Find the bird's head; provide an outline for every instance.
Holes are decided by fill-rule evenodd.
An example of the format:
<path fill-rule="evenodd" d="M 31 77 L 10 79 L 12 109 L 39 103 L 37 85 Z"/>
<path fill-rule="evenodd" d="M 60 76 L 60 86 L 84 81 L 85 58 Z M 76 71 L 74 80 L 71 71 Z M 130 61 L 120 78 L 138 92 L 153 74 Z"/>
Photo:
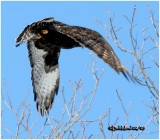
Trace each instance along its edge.
<path fill-rule="evenodd" d="M 36 22 L 33 23 L 24 28 L 24 29 L 21 34 L 20 34 L 16 40 L 16 47 L 17 47 L 26 42 L 32 40 L 40 39 L 41 37 L 40 31 L 43 34 L 47 34 L 48 32 L 47 28 L 50 26 L 47 26 L 51 24 L 49 23 L 53 23 L 54 19 L 53 17 L 49 17 L 51 18 L 46 18 L 40 21 Z"/>

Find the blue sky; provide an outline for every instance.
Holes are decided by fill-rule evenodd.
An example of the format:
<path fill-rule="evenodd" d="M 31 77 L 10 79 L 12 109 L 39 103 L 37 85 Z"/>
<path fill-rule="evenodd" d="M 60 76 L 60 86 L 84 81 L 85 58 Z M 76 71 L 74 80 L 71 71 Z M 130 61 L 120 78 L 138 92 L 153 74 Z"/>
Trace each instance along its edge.
<path fill-rule="evenodd" d="M 140 46 L 142 43 L 142 28 L 148 28 L 150 30 L 147 32 L 155 36 L 149 17 L 149 12 L 146 5 L 148 4 L 155 12 L 155 17 L 158 17 L 158 2 L 105 2 L 2 2 L 2 21 L 1 19 L 2 27 L 2 74 L 1 72 L 2 80 L 2 92 L 5 96 L 6 88 L 3 81 L 7 80 L 7 87 L 13 106 L 17 109 L 19 104 L 27 94 L 29 95 L 27 102 L 32 103 L 31 105 L 33 120 L 37 117 L 36 105 L 35 105 L 31 80 L 31 71 L 26 44 L 24 44 L 18 48 L 15 48 L 15 39 L 27 25 L 47 17 L 54 17 L 54 19 L 70 25 L 74 25 L 86 27 L 97 31 L 102 34 L 112 47 L 124 65 L 130 70 L 133 62 L 133 58 L 129 56 L 129 54 L 122 52 L 118 49 L 112 40 L 108 38 L 104 28 L 102 25 L 94 20 L 95 18 L 109 25 L 107 10 L 107 7 L 111 13 L 115 15 L 114 20 L 115 25 L 122 28 L 118 33 L 120 39 L 125 47 L 129 49 L 131 48 L 131 43 L 129 40 L 129 25 L 123 15 L 131 16 L 135 3 L 137 7 L 135 23 L 138 25 L 135 30 L 135 34 L 138 34 L 138 39 Z M 148 119 L 151 115 L 150 110 L 143 103 L 150 104 L 152 103 L 150 93 L 143 87 L 129 82 L 121 75 L 119 75 L 100 59 L 94 55 L 94 59 L 99 63 L 96 66 L 100 73 L 103 67 L 106 70 L 100 82 L 90 111 L 86 116 L 86 118 L 92 120 L 100 117 L 101 114 L 106 112 L 111 106 L 111 124 L 115 121 L 117 116 L 119 116 L 118 124 L 123 126 L 125 119 L 125 115 L 119 102 L 116 93 L 116 88 L 119 92 L 128 110 L 130 102 L 132 102 L 132 109 L 129 115 L 129 123 L 134 126 L 138 126 L 137 118 L 140 118 L 140 125 L 142 126 L 146 124 Z M 83 93 L 86 95 L 92 91 L 94 86 L 94 80 L 90 71 L 86 66 L 87 64 L 90 68 L 92 64 L 90 57 L 91 52 L 87 49 L 78 48 L 70 50 L 62 50 L 59 61 L 60 69 L 60 79 L 59 94 L 55 97 L 55 101 L 50 113 L 51 116 L 58 117 L 62 109 L 61 100 L 62 102 L 62 96 L 60 93 L 64 85 L 64 92 L 68 101 L 73 94 L 73 90 L 69 81 L 69 80 L 78 82 L 81 77 L 83 84 Z M 15 135 L 16 125 L 16 119 L 11 111 L 10 112 L 2 101 L 3 116 L 2 119 L 10 131 Z M 158 87 L 158 70 L 152 68 L 149 73 Z M 139 137 L 141 138 L 159 138 L 157 133 L 152 134 L 144 134 Z M 146 132 L 157 131 L 158 127 L 159 126 L 152 124 L 147 128 Z M 152 54 L 153 55 L 158 53 L 153 51 L 150 56 L 150 58 L 146 58 L 146 65 L 152 66 L 150 59 Z M 10 138 L 9 134 L 2 128 L 2 136 L 5 138 Z M 97 131 L 98 124 L 93 124 L 94 129 L 93 134 Z M 45 118 L 40 118 L 40 124 L 43 124 Z M 28 135 L 21 135 L 20 138 L 26 138 Z M 146 45 L 151 48 L 152 43 L 150 43 Z M 31 134 L 36 134 L 36 128 Z M 107 126 L 106 122 L 106 133 L 108 134 Z M 36 126 L 37 130 L 41 128 L 40 126 Z M 126 136 L 125 132 L 121 133 Z"/>

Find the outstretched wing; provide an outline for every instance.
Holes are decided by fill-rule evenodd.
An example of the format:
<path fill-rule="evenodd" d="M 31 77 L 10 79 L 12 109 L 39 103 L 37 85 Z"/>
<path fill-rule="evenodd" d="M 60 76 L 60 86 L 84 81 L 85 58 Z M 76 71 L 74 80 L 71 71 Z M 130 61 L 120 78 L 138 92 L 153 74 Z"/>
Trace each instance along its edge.
<path fill-rule="evenodd" d="M 128 80 L 128 76 L 132 81 L 132 77 L 127 70 L 122 64 L 116 55 L 111 47 L 103 37 L 97 32 L 93 30 L 82 27 L 76 26 L 70 26 L 66 24 L 56 21 L 52 18 L 47 18 L 40 21 L 32 23 L 31 25 L 28 25 L 18 37 L 16 40 L 16 45 L 17 47 L 23 43 L 28 41 L 28 46 L 29 54 L 32 70 L 32 78 L 35 97 L 35 101 L 37 102 L 37 109 L 40 110 L 42 115 L 44 115 L 44 109 L 48 113 L 52 105 L 55 94 L 57 94 L 58 90 L 59 80 L 59 76 L 58 59 L 61 48 L 68 49 L 78 46 L 82 46 L 86 47 L 91 50 L 92 50 L 101 58 L 113 68 L 117 73 L 122 73 Z"/>
<path fill-rule="evenodd" d="M 35 45 L 35 41 L 31 41 L 28 41 L 28 48 L 30 61 L 32 69 L 32 82 L 34 93 L 34 99 L 36 102 L 37 106 L 37 110 L 40 110 L 42 117 L 44 114 L 45 109 L 47 114 L 52 106 L 55 94 L 59 93 L 58 92 L 59 80 L 59 70 L 58 61 L 59 53 L 61 53 L 57 50 L 54 51 L 49 53 L 45 51 L 42 49 L 37 49 L 37 47 Z"/>
<path fill-rule="evenodd" d="M 122 64 L 113 50 L 106 40 L 97 32 L 93 30 L 87 28 L 76 26 L 71 26 L 64 24 L 63 23 L 54 21 L 51 28 L 53 27 L 53 30 L 57 30 L 56 31 L 65 35 L 73 39 L 77 42 L 82 46 L 86 47 L 91 50 L 93 51 L 101 58 L 107 63 L 118 73 L 120 73 L 120 72 L 128 79 L 129 76 L 131 80 L 133 80 L 131 76 L 127 70 Z"/>

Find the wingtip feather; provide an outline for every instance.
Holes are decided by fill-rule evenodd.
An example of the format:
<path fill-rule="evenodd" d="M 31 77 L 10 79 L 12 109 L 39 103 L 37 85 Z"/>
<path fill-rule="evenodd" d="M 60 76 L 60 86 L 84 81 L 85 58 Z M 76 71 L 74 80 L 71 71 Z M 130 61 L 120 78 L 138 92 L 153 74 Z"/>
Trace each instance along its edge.
<path fill-rule="evenodd" d="M 126 70 L 125 71 L 121 71 L 121 72 L 123 75 L 127 80 L 128 81 L 132 81 L 134 84 L 136 82 L 135 78 Z"/>

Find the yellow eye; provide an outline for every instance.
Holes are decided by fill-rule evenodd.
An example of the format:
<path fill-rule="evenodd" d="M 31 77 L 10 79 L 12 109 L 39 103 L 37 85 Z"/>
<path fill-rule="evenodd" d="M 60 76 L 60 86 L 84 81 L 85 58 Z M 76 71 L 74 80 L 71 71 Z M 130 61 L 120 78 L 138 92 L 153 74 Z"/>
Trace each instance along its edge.
<path fill-rule="evenodd" d="M 44 34 L 48 34 L 48 30 L 42 30 L 43 35 Z"/>
<path fill-rule="evenodd" d="M 36 35 L 36 39 L 40 39 L 41 37 L 41 35 L 39 33 Z"/>

